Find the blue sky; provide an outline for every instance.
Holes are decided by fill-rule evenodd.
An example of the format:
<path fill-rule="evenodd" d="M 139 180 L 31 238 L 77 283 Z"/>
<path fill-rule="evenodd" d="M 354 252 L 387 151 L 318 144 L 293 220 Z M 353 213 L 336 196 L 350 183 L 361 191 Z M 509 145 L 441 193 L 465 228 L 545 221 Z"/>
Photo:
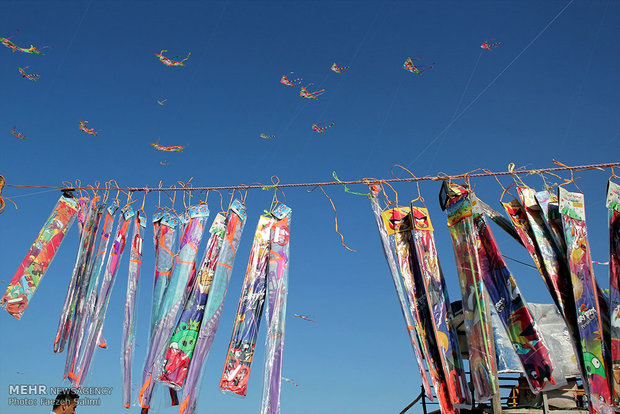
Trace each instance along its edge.
<path fill-rule="evenodd" d="M 18 46 L 52 46 L 43 57 L 0 49 L 0 172 L 9 184 L 56 185 L 79 178 L 85 185 L 115 179 L 123 187 L 169 185 L 192 178 L 196 187 L 268 182 L 274 174 L 284 183 L 329 181 L 334 169 L 341 179 L 389 178 L 391 165 L 401 164 L 418 175 L 465 172 L 481 168 L 504 171 L 510 162 L 528 168 L 552 167 L 552 158 L 571 165 L 618 161 L 620 89 L 616 74 L 620 61 L 620 4 L 612 1 L 573 1 L 546 30 L 542 30 L 569 2 L 370 2 L 319 1 L 297 2 L 128 2 L 95 0 L 54 2 L 4 1 L 0 18 L 0 37 L 11 37 Z M 286 202 L 293 210 L 290 281 L 283 375 L 296 381 L 301 388 L 282 383 L 282 413 L 397 413 L 419 393 L 420 381 L 368 201 L 331 186 L 327 190 L 338 210 L 338 224 L 354 254 L 341 247 L 330 203 L 318 190 L 308 194 L 305 188 L 285 190 Z M 8 407 L 8 384 L 61 385 L 65 356 L 52 353 L 52 343 L 79 241 L 73 228 L 20 322 L 0 312 L 0 366 L 0 411 L 31 413 L 33 408 Z M 199 409 L 240 414 L 259 410 L 262 391 L 264 325 L 260 335 L 246 399 L 221 395 L 218 386 L 257 218 L 269 205 L 273 193 L 254 189 L 247 195 L 248 221 L 235 264 L 218 334 L 207 362 Z M 9 204 L 0 218 L 0 278 L 8 283 L 59 196 L 57 191 L 6 188 L 3 194 L 18 202 L 18 211 Z M 115 392 L 99 408 L 82 407 L 79 412 L 92 413 L 115 410 L 121 406 L 120 343 L 127 263 L 125 255 L 113 294 L 104 330 L 110 349 L 96 353 L 87 386 L 112 386 Z M 593 260 L 608 260 L 607 220 L 604 195 L 608 171 L 577 173 L 585 198 Z M 453 300 L 460 299 L 451 245 L 443 213 L 436 204 L 439 183 L 425 182 L 420 185 L 435 226 L 439 254 Z M 144 361 L 153 273 L 153 248 L 146 246 L 139 288 L 137 342 L 134 369 L 136 379 Z M 551 302 L 539 275 L 527 266 L 508 263 L 529 302 Z M 298 90 L 281 85 L 278 79 L 289 72 L 327 93 L 314 102 L 298 97 Z M 498 209 L 501 189 L 491 177 L 473 181 L 478 196 Z M 528 253 L 494 227 L 503 254 L 529 262 Z M 436 66 L 418 77 L 400 68 L 408 56 Z M 184 68 L 165 67 L 154 55 L 164 48 L 169 57 L 191 55 Z M 186 145 L 184 153 L 159 153 L 148 145 L 159 138 L 160 145 Z M 171 413 L 165 393 L 157 393 L 153 412 Z M 397 185 L 401 201 L 418 195 L 414 184 Z M 324 136 L 311 130 L 313 122 L 336 122 Z M 492 37 L 502 41 L 501 47 L 487 53 L 479 45 Z M 41 75 L 36 84 L 20 77 L 18 66 Z M 97 138 L 78 131 L 79 119 L 100 132 Z M 352 67 L 341 76 L 328 70 L 333 61 Z M 608 286 L 607 268 L 595 268 L 602 286 Z M 313 314 L 316 324 L 293 318 L 292 313 Z M 145 209 L 152 214 L 158 198 L 149 193 Z M 219 209 L 219 197 L 211 192 L 212 218 Z M 28 137 L 22 142 L 9 133 L 13 126 Z M 541 179 L 530 176 L 527 183 L 540 189 Z M 278 136 L 271 140 L 259 139 L 259 133 Z"/>

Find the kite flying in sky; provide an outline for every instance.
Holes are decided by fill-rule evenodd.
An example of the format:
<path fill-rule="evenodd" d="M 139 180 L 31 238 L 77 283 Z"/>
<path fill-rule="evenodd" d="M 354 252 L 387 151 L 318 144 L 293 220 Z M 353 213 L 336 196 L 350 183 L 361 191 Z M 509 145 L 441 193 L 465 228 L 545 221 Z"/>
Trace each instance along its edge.
<path fill-rule="evenodd" d="M 23 133 L 19 132 L 17 132 L 15 128 L 14 126 L 11 130 L 11 133 L 18 138 L 24 140 L 26 139 L 26 137 Z"/>
<path fill-rule="evenodd" d="M 408 58 L 404 63 L 402 68 L 412 73 L 420 75 L 423 72 L 429 69 L 433 69 L 433 66 L 430 66 L 421 70 L 420 69 L 420 68 L 415 65 L 413 61 L 418 61 L 422 59 L 417 58 L 411 59 L 413 58 Z"/>
<path fill-rule="evenodd" d="M 330 124 L 326 125 L 326 122 L 321 122 L 317 124 L 313 124 L 312 129 L 317 132 L 323 134 L 324 134 L 326 130 L 330 128 L 334 125 L 335 125 L 335 122 L 331 122 Z"/>
<path fill-rule="evenodd" d="M 301 87 L 300 93 L 300 97 L 302 97 L 308 99 L 313 99 L 318 100 L 318 96 L 322 95 L 325 91 L 325 89 L 323 89 L 310 93 L 305 87 Z"/>
<path fill-rule="evenodd" d="M 331 70 L 336 73 L 341 74 L 349 69 L 349 66 L 340 66 L 340 68 L 336 62 L 334 62 L 331 67 Z"/>
<path fill-rule="evenodd" d="M 169 165 L 168 164 L 167 161 L 160 161 L 160 165 L 165 166 Z"/>
<path fill-rule="evenodd" d="M 162 106 L 164 106 L 166 101 L 168 100 L 166 99 L 162 99 L 164 100 L 157 100 L 157 103 L 161 105 Z"/>
<path fill-rule="evenodd" d="M 184 147 L 182 146 L 166 146 L 160 145 L 156 143 L 152 143 L 149 145 L 151 145 L 156 149 L 160 151 L 169 152 L 182 152 Z"/>
<path fill-rule="evenodd" d="M 20 72 L 23 77 L 35 82 L 39 79 L 40 75 L 38 74 L 29 74 L 25 72 L 25 69 L 29 68 L 27 67 L 24 69 L 20 67 L 18 69 L 19 73 Z"/>
<path fill-rule="evenodd" d="M 91 135 L 95 136 L 99 135 L 94 130 L 94 128 L 90 128 L 90 129 L 85 125 L 89 122 L 80 120 L 79 123 L 79 129 L 84 132 Z"/>
<path fill-rule="evenodd" d="M 11 39 L 12 37 L 10 38 L 0 38 L 0 43 L 13 50 L 13 52 L 14 52 L 21 49 L 8 39 Z"/>
<path fill-rule="evenodd" d="M 315 322 L 316 324 L 316 321 L 311 319 L 311 315 L 306 315 L 294 314 L 295 317 L 311 322 Z"/>
<path fill-rule="evenodd" d="M 156 54 L 160 61 L 167 66 L 184 66 L 184 62 L 190 58 L 188 57 L 192 54 L 189 52 L 186 58 L 180 61 L 171 60 L 163 55 L 164 52 L 167 52 L 167 50 L 163 50 L 159 53 L 161 54 Z"/>
<path fill-rule="evenodd" d="M 267 139 L 277 138 L 276 137 L 276 135 L 269 135 L 262 133 L 260 134 L 260 138 Z"/>
<path fill-rule="evenodd" d="M 299 85 L 303 79 L 302 78 L 298 78 L 293 80 L 289 80 L 286 75 L 282 75 L 280 82 L 281 83 L 288 86 L 294 87 L 295 85 Z"/>
<path fill-rule="evenodd" d="M 31 45 L 31 47 L 27 49 L 23 48 L 19 48 L 19 50 L 25 53 L 41 55 L 45 55 L 40 50 L 35 47 L 36 46 Z M 50 46 L 46 46 L 41 49 L 47 48 Z"/>
<path fill-rule="evenodd" d="M 294 380 L 288 378 L 282 377 L 282 380 L 290 383 L 296 387 L 299 388 L 299 385 L 293 381 Z"/>
<path fill-rule="evenodd" d="M 489 50 L 497 48 L 501 45 L 501 42 L 500 42 L 495 39 L 491 39 L 487 41 L 484 41 L 481 46 L 482 49 Z"/>

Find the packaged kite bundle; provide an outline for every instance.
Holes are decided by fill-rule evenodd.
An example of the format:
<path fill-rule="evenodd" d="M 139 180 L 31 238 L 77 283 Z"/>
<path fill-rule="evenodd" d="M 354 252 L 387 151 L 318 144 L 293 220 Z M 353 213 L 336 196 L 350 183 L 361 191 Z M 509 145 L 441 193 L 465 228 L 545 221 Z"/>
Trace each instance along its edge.
<path fill-rule="evenodd" d="M 180 414 L 194 414 L 196 410 L 197 398 L 200 387 L 204 365 L 217 331 L 230 278 L 236 254 L 246 220 L 245 206 L 238 200 L 234 200 L 226 215 L 225 232 L 217 263 L 206 302 L 203 318 L 193 354 L 192 362 L 189 366 L 180 402 Z"/>
<path fill-rule="evenodd" d="M 468 348 L 470 369 L 476 400 L 483 401 L 491 399 L 498 391 L 497 369 L 491 324 L 488 297 L 481 278 L 481 265 L 476 247 L 480 242 L 476 234 L 472 214 L 472 207 L 466 189 L 456 185 L 449 185 L 444 181 L 440 195 L 441 208 L 447 210 L 447 218 L 449 230 L 453 245 L 454 253 L 461 291 L 464 321 Z"/>
<path fill-rule="evenodd" d="M 222 391 L 244 396 L 247 394 L 247 383 L 249 379 L 252 361 L 265 299 L 267 270 L 269 257 L 269 248 L 272 220 L 271 216 L 262 215 L 259 219 L 253 242 L 234 324 L 233 331 L 227 354 L 223 372 L 220 381 L 220 387 Z"/>
<path fill-rule="evenodd" d="M 170 340 L 166 351 L 163 371 L 159 378 L 161 382 L 166 382 L 168 386 L 177 390 L 182 388 L 186 378 L 188 369 L 193 355 L 204 314 L 205 307 L 218 261 L 223 239 L 226 231 L 226 217 L 220 212 L 215 218 L 209 231 L 211 235 L 208 241 L 203 259 L 197 273 L 188 298 L 185 304 Z"/>
<path fill-rule="evenodd" d="M 609 266 L 610 286 L 610 307 L 611 313 L 610 338 L 611 360 L 611 373 L 612 397 L 615 407 L 620 407 L 620 327 L 617 322 L 620 318 L 620 185 L 609 180 L 607 191 L 606 205 L 609 210 L 610 254 Z"/>
<path fill-rule="evenodd" d="M 481 277 L 488 293 L 490 300 L 505 328 L 512 345 L 516 351 L 531 389 L 535 393 L 558 388 L 566 384 L 563 373 L 560 366 L 556 366 L 552 361 L 548 346 L 534 318 L 529 310 L 516 281 L 507 266 L 485 217 L 478 207 L 476 196 L 470 192 L 468 198 L 472 205 L 472 215 L 476 233 L 480 242 L 477 253 L 481 267 Z"/>
<path fill-rule="evenodd" d="M 291 217 L 291 209 L 281 203 L 273 213 L 275 219 L 271 227 L 271 234 L 267 282 L 267 295 L 266 318 L 268 324 L 266 342 L 266 350 L 263 395 L 262 399 L 261 414 L 280 414 L 280 392 L 282 380 L 282 364 L 284 341 L 287 295 L 288 291 L 289 249 Z"/>
<path fill-rule="evenodd" d="M 593 270 L 587 235 L 584 198 L 583 194 L 570 192 L 561 187 L 558 191 L 559 206 L 567 249 L 567 253 L 575 302 L 574 303 L 579 331 L 580 343 L 582 349 L 588 385 L 590 412 L 609 414 L 613 412 L 611 405 L 611 392 L 609 382 L 609 367 L 610 361 L 606 352 L 602 335 L 603 325 L 597 285 Z"/>
<path fill-rule="evenodd" d="M 162 297 L 159 313 L 161 316 L 154 328 L 143 372 L 143 384 L 139 393 L 139 402 L 144 413 L 148 412 L 155 383 L 163 368 L 166 350 L 177 320 L 177 315 L 187 299 L 188 287 L 191 275 L 195 270 L 195 264 L 196 256 L 204 234 L 204 227 L 209 215 L 209 210 L 207 204 L 200 204 L 188 208 L 184 219 L 187 220 L 187 224 L 180 223 L 183 234 L 179 247 L 179 251 L 175 258 L 173 270 L 169 283 Z"/>
<path fill-rule="evenodd" d="M 43 226 L 12 279 L 0 301 L 0 306 L 4 306 L 7 312 L 19 320 L 23 313 L 56 254 L 68 230 L 74 222 L 78 207 L 76 200 L 68 195 L 62 195 L 56 204 L 51 214 Z"/>
<path fill-rule="evenodd" d="M 221 392 L 246 396 L 247 388 L 261 318 L 266 297 L 268 297 L 268 337 L 266 341 L 265 383 L 261 413 L 279 413 L 279 404 L 282 356 L 284 340 L 284 312 L 286 308 L 286 287 L 288 283 L 288 250 L 291 209 L 282 203 L 270 213 L 260 217 L 253 242 L 233 330 L 220 383 Z"/>
<path fill-rule="evenodd" d="M 424 366 L 424 359 L 420 347 L 420 338 L 415 328 L 416 324 L 409 304 L 406 297 L 405 288 L 399 272 L 399 268 L 393 246 L 394 245 L 393 238 L 389 235 L 399 228 L 400 225 L 397 219 L 393 224 L 388 220 L 387 226 L 384 220 L 382 212 L 378 199 L 378 189 L 375 187 L 371 187 L 371 205 L 379 233 L 383 249 L 384 254 L 386 258 L 401 307 L 407 330 L 417 363 L 423 387 L 426 397 L 432 401 L 433 397 L 429 381 Z"/>
<path fill-rule="evenodd" d="M 431 313 L 431 320 L 436 342 L 439 347 L 439 354 L 443 371 L 443 375 L 447 382 L 449 396 L 453 405 L 459 408 L 466 408 L 472 405 L 471 397 L 464 369 L 457 333 L 455 327 L 446 284 L 439 261 L 434 238 L 434 232 L 427 209 L 411 206 L 413 221 L 413 231 L 415 242 L 415 247 L 423 281 L 427 300 Z"/>
<path fill-rule="evenodd" d="M 123 384 L 123 393 L 122 397 L 125 408 L 129 408 L 131 403 L 131 369 L 135 334 L 134 330 L 135 322 L 135 317 L 134 312 L 135 308 L 136 294 L 142 258 L 143 238 L 143 231 L 146 226 L 146 218 L 143 213 L 137 211 L 134 218 L 134 225 L 133 232 L 130 242 L 130 253 L 125 308 L 123 329 L 122 350 Z"/>
<path fill-rule="evenodd" d="M 99 291 L 93 315 L 89 326 L 83 353 L 80 357 L 72 379 L 75 386 L 81 386 L 88 372 L 97 344 L 102 336 L 102 330 L 111 294 L 118 271 L 121 259 L 125 248 L 128 231 L 135 213 L 131 207 L 128 205 L 121 209 L 121 213 L 117 229 L 108 257 L 104 276 Z"/>

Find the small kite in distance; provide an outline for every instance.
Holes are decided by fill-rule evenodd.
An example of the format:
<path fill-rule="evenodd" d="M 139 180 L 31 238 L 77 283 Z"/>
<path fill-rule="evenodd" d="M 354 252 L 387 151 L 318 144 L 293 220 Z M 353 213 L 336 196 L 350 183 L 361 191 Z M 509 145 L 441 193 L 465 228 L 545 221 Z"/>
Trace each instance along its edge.
<path fill-rule="evenodd" d="M 160 145 L 156 143 L 152 143 L 149 145 L 153 146 L 156 150 L 167 152 L 182 152 L 184 148 L 183 146 L 166 146 Z"/>
<path fill-rule="evenodd" d="M 325 91 L 325 89 L 323 89 L 313 92 L 309 92 L 305 87 L 301 87 L 300 93 L 300 97 L 308 99 L 313 99 L 318 100 L 318 96 L 322 95 Z"/>
<path fill-rule="evenodd" d="M 271 139 L 276 138 L 276 135 L 269 135 L 262 133 L 260 134 L 260 138 L 265 139 Z"/>
<path fill-rule="evenodd" d="M 499 47 L 501 44 L 501 42 L 500 42 L 495 39 L 489 39 L 491 40 L 484 41 L 480 47 L 483 49 L 488 50 L 494 49 Z"/>
<path fill-rule="evenodd" d="M 313 124 L 312 129 L 317 132 L 323 134 L 327 131 L 326 130 L 330 128 L 335 125 L 335 122 L 331 122 L 330 124 L 326 125 L 326 122 L 321 122 L 317 124 Z"/>
<path fill-rule="evenodd" d="M 98 136 L 98 133 L 94 131 L 94 128 L 88 128 L 86 124 L 89 122 L 80 120 L 79 123 L 79 129 L 84 132 L 91 135 L 96 136 Z"/>
<path fill-rule="evenodd" d="M 166 99 L 162 99 L 164 100 L 157 100 L 157 103 L 162 106 L 164 106 L 166 101 L 168 100 Z"/>
<path fill-rule="evenodd" d="M 593 264 L 595 264 L 607 266 L 609 265 L 609 261 L 605 262 L 592 261 Z"/>
<path fill-rule="evenodd" d="M 425 71 L 433 68 L 435 66 L 430 66 L 421 70 L 420 68 L 415 65 L 413 61 L 418 61 L 422 59 L 416 58 L 408 58 L 404 63 L 402 68 L 412 73 L 420 75 L 421 73 Z"/>
<path fill-rule="evenodd" d="M 14 52 L 21 49 L 12 42 L 10 41 L 15 35 L 8 38 L 0 38 L 0 43 L 9 48 Z"/>
<path fill-rule="evenodd" d="M 349 66 L 338 66 L 338 65 L 335 61 L 330 68 L 333 72 L 340 74 L 341 74 L 349 69 Z"/>
<path fill-rule="evenodd" d="M 18 67 L 18 70 L 22 76 L 23 77 L 35 82 L 39 79 L 40 75 L 38 74 L 29 74 L 25 72 L 25 68 L 26 69 L 29 67 L 24 68 Z"/>
<path fill-rule="evenodd" d="M 282 380 L 290 383 L 296 387 L 299 388 L 299 385 L 293 381 L 294 380 L 288 378 L 282 377 Z"/>
<path fill-rule="evenodd" d="M 312 319 L 311 315 L 306 315 L 294 314 L 295 317 L 305 320 L 305 321 L 314 322 L 316 323 L 316 321 Z"/>
<path fill-rule="evenodd" d="M 164 52 L 167 52 L 167 50 L 163 50 L 159 53 L 161 54 L 156 54 L 160 61 L 167 66 L 185 66 L 184 62 L 190 58 L 191 52 L 189 52 L 186 58 L 180 61 L 176 61 L 168 58 L 163 55 Z"/>
<path fill-rule="evenodd" d="M 286 75 L 282 75 L 280 82 L 281 83 L 288 86 L 294 87 L 295 85 L 299 85 L 303 80 L 302 78 L 298 78 L 293 80 L 289 80 Z"/>
<path fill-rule="evenodd" d="M 168 164 L 168 162 L 166 161 L 160 161 L 160 165 L 165 166 L 169 165 Z"/>
<path fill-rule="evenodd" d="M 22 132 L 17 132 L 14 126 L 11 130 L 11 133 L 16 137 L 25 141 L 26 137 Z"/>

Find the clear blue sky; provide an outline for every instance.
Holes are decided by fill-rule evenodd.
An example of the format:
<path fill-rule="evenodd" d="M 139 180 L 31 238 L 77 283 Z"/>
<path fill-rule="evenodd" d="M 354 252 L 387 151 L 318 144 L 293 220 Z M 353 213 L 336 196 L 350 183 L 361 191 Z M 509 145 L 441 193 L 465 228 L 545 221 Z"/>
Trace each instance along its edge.
<path fill-rule="evenodd" d="M 60 185 L 62 181 L 79 179 L 86 184 L 116 179 L 121 186 L 168 185 L 193 177 L 194 185 L 230 185 L 268 181 L 277 174 L 283 183 L 329 181 L 334 169 L 342 179 L 389 177 L 392 164 L 403 164 L 417 175 L 466 172 L 479 168 L 505 170 L 509 162 L 529 168 L 551 167 L 554 158 L 570 165 L 619 160 L 620 67 L 620 2 L 575 0 L 525 51 L 526 47 L 568 2 L 564 1 L 465 2 L 319 1 L 297 2 L 130 2 L 96 1 L 3 1 L 0 17 L 0 36 L 12 38 L 19 47 L 53 45 L 44 56 L 28 55 L 0 47 L 0 173 L 12 184 Z M 329 202 L 318 190 L 309 194 L 303 188 L 286 190 L 286 203 L 292 207 L 291 264 L 283 375 L 296 381 L 301 388 L 282 383 L 281 412 L 293 414 L 330 413 L 372 414 L 398 412 L 419 393 L 420 380 L 368 201 L 332 187 L 326 189 L 336 204 L 341 231 L 356 254 L 341 248 Z M 47 413 L 47 408 L 8 407 L 8 384 L 61 385 L 65 356 L 52 353 L 52 344 L 77 248 L 77 230 L 72 229 L 20 322 L 0 311 L 0 412 Z M 219 331 L 207 363 L 199 410 L 232 413 L 258 412 L 262 390 L 264 324 L 261 328 L 247 399 L 221 395 L 218 386 L 257 218 L 271 201 L 271 192 L 253 191 L 247 195 L 248 222 L 235 263 Z M 6 188 L 3 195 L 15 198 L 18 211 L 9 204 L 0 218 L 0 279 L 8 283 L 58 198 L 58 191 Z M 98 408 L 80 408 L 81 414 L 121 411 L 120 341 L 128 259 L 126 254 L 112 296 L 104 330 L 110 349 L 96 353 L 87 386 L 114 386 L 114 393 Z M 608 260 L 607 214 L 603 200 L 608 172 L 580 172 L 594 260 Z M 439 254 L 453 300 L 460 299 L 451 245 L 443 213 L 437 206 L 438 183 L 420 185 L 435 226 Z M 152 232 L 149 227 L 139 288 L 137 342 L 134 371 L 137 380 L 144 360 L 153 276 Z M 539 275 L 527 266 L 508 263 L 529 302 L 551 302 Z M 279 84 L 280 75 L 291 73 L 327 93 L 317 101 L 302 100 L 295 89 Z M 474 180 L 479 197 L 497 208 L 501 189 L 493 179 Z M 503 253 L 530 262 L 526 251 L 493 227 Z M 437 67 L 416 77 L 400 68 L 407 57 L 417 57 Z M 191 55 L 184 68 L 165 67 L 154 55 L 167 48 L 169 57 Z M 162 145 L 186 145 L 184 153 L 161 154 L 148 145 L 159 137 Z M 153 413 L 172 413 L 166 393 L 157 392 Z M 337 122 L 324 136 L 312 131 L 311 124 L 321 121 Z M 418 195 L 413 184 L 396 186 L 403 201 Z M 502 41 L 501 47 L 486 53 L 479 45 L 491 37 Z M 97 138 L 78 131 L 79 119 L 101 132 Z M 37 84 L 20 77 L 18 66 L 41 75 Z M 341 76 L 328 69 L 335 60 L 352 68 Z M 607 268 L 595 267 L 601 285 L 608 286 Z M 293 318 L 292 313 L 313 314 L 316 324 Z M 28 137 L 22 142 L 9 133 L 13 125 Z M 158 197 L 147 196 L 147 213 L 152 213 Z M 219 197 L 210 194 L 213 215 L 219 210 Z M 464 108 L 468 108 L 443 135 L 438 135 Z M 505 69 L 499 78 L 471 106 L 467 106 Z M 274 140 L 259 139 L 259 133 L 278 135 Z M 527 183 L 540 188 L 541 180 L 533 176 Z M 166 98 L 165 107 L 155 101 Z"/>

